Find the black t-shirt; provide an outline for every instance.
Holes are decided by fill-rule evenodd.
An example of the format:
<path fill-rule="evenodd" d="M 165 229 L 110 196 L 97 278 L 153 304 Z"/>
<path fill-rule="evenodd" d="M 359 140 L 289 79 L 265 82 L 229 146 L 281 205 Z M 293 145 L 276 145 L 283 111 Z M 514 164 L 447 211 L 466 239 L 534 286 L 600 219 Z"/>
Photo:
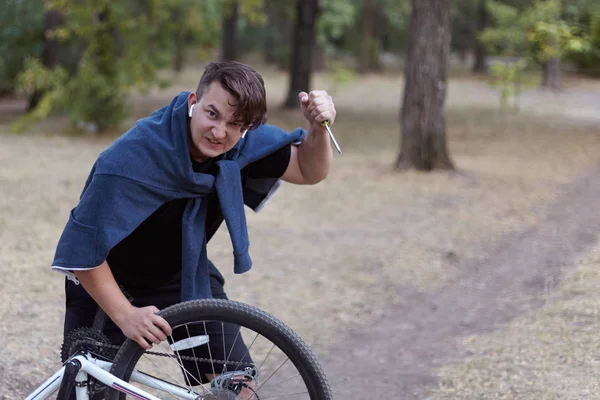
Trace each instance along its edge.
<path fill-rule="evenodd" d="M 181 272 L 182 256 L 182 218 L 187 199 L 177 199 L 166 203 L 162 206 L 135 229 L 132 233 L 113 248 L 107 257 L 107 261 L 118 283 L 127 288 L 138 289 L 151 288 L 171 280 Z M 289 163 L 291 152 L 291 144 L 262 159 L 250 164 L 241 171 L 243 183 L 248 177 L 257 178 L 281 178 Z M 206 237 L 207 243 L 216 232 L 223 220 L 217 196 L 216 194 L 209 194 L 206 199 L 208 203 L 206 226 Z M 204 163 L 193 163 L 194 172 L 216 174 L 215 160 L 211 160 Z M 214 266 L 210 263 L 211 274 L 222 280 L 222 278 Z"/>

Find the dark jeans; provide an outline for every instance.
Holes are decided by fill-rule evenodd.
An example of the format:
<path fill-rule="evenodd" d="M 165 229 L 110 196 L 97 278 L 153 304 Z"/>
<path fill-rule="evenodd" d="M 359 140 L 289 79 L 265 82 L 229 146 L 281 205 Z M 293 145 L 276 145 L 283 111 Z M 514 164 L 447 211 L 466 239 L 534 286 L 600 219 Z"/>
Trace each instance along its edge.
<path fill-rule="evenodd" d="M 173 336 L 176 341 L 188 336 L 188 330 L 190 336 L 203 335 L 209 334 L 209 346 L 202 346 L 180 352 L 181 355 L 194 356 L 200 358 L 210 358 L 217 360 L 241 361 L 245 363 L 251 363 L 252 361 L 242 340 L 241 335 L 238 335 L 239 327 L 233 324 L 209 323 L 173 329 Z M 65 289 L 66 295 L 66 309 L 64 329 L 64 335 L 77 328 L 93 326 L 98 307 L 82 286 L 66 279 Z M 168 282 L 151 290 L 125 288 L 126 292 L 132 298 L 131 303 L 137 307 L 153 305 L 161 309 L 180 302 L 181 290 L 181 281 L 179 275 Z M 192 361 L 183 361 L 190 374 L 203 383 L 210 382 L 205 375 L 214 373 L 219 374 L 223 368 L 222 364 L 212 364 L 208 362 L 201 362 L 197 364 Z M 121 345 L 126 339 L 121 330 L 107 317 L 103 332 L 113 344 Z M 222 277 L 211 275 L 211 286 L 213 299 L 228 299 L 223 287 L 224 283 Z M 193 385 L 194 379 L 188 377 Z"/>

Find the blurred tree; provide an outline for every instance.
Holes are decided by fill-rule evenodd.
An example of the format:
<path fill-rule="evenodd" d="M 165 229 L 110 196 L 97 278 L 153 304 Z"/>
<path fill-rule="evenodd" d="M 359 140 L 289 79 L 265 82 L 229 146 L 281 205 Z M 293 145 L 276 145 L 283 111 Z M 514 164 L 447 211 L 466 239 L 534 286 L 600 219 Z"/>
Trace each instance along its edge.
<path fill-rule="evenodd" d="M 42 58 L 42 65 L 47 69 L 51 70 L 58 66 L 60 61 L 60 49 L 61 45 L 59 40 L 53 38 L 51 32 L 55 29 L 64 24 L 64 17 L 61 12 L 54 10 L 47 10 L 44 19 L 43 45 Z M 43 94 L 43 90 L 36 90 L 31 95 L 28 107 L 28 111 L 31 111 L 36 108 Z"/>
<path fill-rule="evenodd" d="M 527 8 L 522 9 L 523 3 L 517 7 L 509 5 L 507 0 L 501 1 L 488 0 L 488 9 L 494 24 L 484 30 L 479 37 L 491 54 L 512 58 L 515 62 L 517 58 L 523 58 L 531 62 L 542 66 L 543 72 L 541 86 L 560 90 L 561 84 L 561 60 L 574 54 L 584 54 L 590 51 L 591 47 L 586 34 L 578 24 L 571 20 L 565 12 L 564 4 L 559 0 L 542 0 L 531 2 Z M 501 73 L 506 77 L 512 74 Z"/>
<path fill-rule="evenodd" d="M 163 24 L 162 33 L 167 40 L 164 52 L 172 53 L 174 70 L 178 72 L 184 67 L 189 50 L 193 50 L 192 54 L 197 58 L 204 59 L 212 57 L 212 52 L 217 46 L 221 34 L 223 2 L 228 0 L 216 0 L 207 2 L 200 0 L 161 0 L 163 4 L 159 5 L 170 15 L 170 19 Z"/>
<path fill-rule="evenodd" d="M 204 12 L 208 15 L 215 15 L 213 9 L 196 0 L 189 0 L 184 4 L 177 0 L 131 0 L 120 2 L 101 0 L 92 3 L 75 0 L 47 0 L 47 9 L 61 13 L 66 19 L 64 24 L 47 32 L 49 38 L 65 44 L 75 44 L 77 56 L 72 64 L 65 63 L 49 69 L 36 57 L 29 58 L 18 79 L 20 91 L 27 94 L 43 92 L 35 108 L 25 117 L 16 122 L 15 129 L 20 130 L 25 129 L 29 123 L 44 118 L 54 111 L 64 111 L 77 129 L 101 132 L 117 126 L 128 114 L 127 99 L 132 88 L 137 88 L 143 92 L 157 84 L 166 84 L 158 77 L 158 71 L 173 61 L 174 48 L 185 45 L 178 41 L 180 32 L 201 32 L 208 45 L 217 42 L 213 32 L 218 31 L 218 18 L 204 19 L 196 18 Z M 189 11 L 179 25 L 172 22 L 178 6 Z M 217 29 L 212 29 L 210 21 L 217 25 Z M 198 7 L 187 7 L 194 4 Z"/>
<path fill-rule="evenodd" d="M 319 4 L 321 9 L 316 26 L 316 50 L 315 54 L 316 58 L 313 62 L 313 66 L 316 70 L 325 67 L 326 58 L 329 62 L 329 67 L 337 67 L 338 63 L 332 60 L 344 55 L 349 52 L 344 43 L 344 36 L 348 30 L 355 28 L 357 9 L 359 0 L 345 1 L 347 0 L 320 0 Z"/>
<path fill-rule="evenodd" d="M 411 13 L 403 101 L 400 114 L 401 124 L 401 148 L 395 166 L 399 170 L 413 168 L 426 171 L 437 169 L 454 169 L 447 147 L 445 112 L 445 103 L 447 84 L 448 59 L 450 48 L 452 1 L 424 0 L 411 0 Z"/>
<path fill-rule="evenodd" d="M 451 47 L 451 51 L 456 53 L 460 57 L 461 62 L 465 63 L 468 54 L 473 50 L 476 40 L 476 29 L 477 17 L 476 10 L 477 6 L 476 3 L 480 0 L 455 0 L 453 9 L 452 22 Z"/>
<path fill-rule="evenodd" d="M 3 0 L 0 13 L 0 95 L 12 95 L 16 88 L 16 78 L 22 69 L 27 58 L 31 56 L 37 57 L 41 55 L 43 48 L 44 12 L 42 0 Z"/>
<path fill-rule="evenodd" d="M 365 73 L 371 71 L 380 71 L 382 68 L 380 60 L 380 53 L 382 38 L 382 29 L 383 15 L 382 4 L 377 0 L 362 0 L 361 9 L 359 15 L 359 20 L 357 25 L 360 33 L 357 56 L 358 60 L 358 73 Z"/>
<path fill-rule="evenodd" d="M 265 13 L 268 21 L 265 28 L 264 47 L 264 59 L 267 64 L 274 64 L 281 69 L 289 69 L 290 57 L 290 50 L 292 41 L 293 21 L 295 11 L 294 2 L 290 0 L 265 0 Z"/>
<path fill-rule="evenodd" d="M 222 60 L 237 60 L 237 37 L 238 13 L 239 5 L 238 0 L 230 0 L 225 4 L 222 26 L 221 57 Z"/>
<path fill-rule="evenodd" d="M 589 41 L 589 47 L 587 51 L 583 52 L 571 52 L 566 55 L 566 59 L 573 62 L 579 72 L 585 74 L 593 76 L 600 76 L 600 1 L 596 0 L 572 0 L 565 4 L 564 9 L 565 18 L 572 24 L 576 26 L 582 36 L 586 37 Z"/>
<path fill-rule="evenodd" d="M 283 106 L 285 108 L 294 108 L 299 106 L 298 93 L 302 91 L 309 91 L 311 86 L 312 60 L 312 55 L 315 39 L 315 28 L 316 22 L 320 9 L 318 0 L 297 0 L 296 5 L 296 19 L 291 59 L 290 80 L 289 91 Z"/>
<path fill-rule="evenodd" d="M 476 34 L 474 46 L 474 50 L 473 73 L 486 73 L 488 68 L 487 64 L 486 51 L 485 46 L 477 36 L 487 28 L 489 21 L 489 16 L 487 8 L 487 0 L 477 0 Z"/>
<path fill-rule="evenodd" d="M 500 60 L 492 63 L 490 70 L 493 80 L 490 85 L 499 91 L 500 108 L 505 109 L 510 108 L 510 101 L 513 100 L 513 104 L 517 104 L 520 88 L 521 73 L 527 65 L 527 39 L 519 15 L 520 11 L 517 7 L 497 1 L 488 0 L 486 5 L 491 18 L 490 25 L 477 36 L 480 41 L 486 48 L 488 54 L 499 56 Z"/>
<path fill-rule="evenodd" d="M 383 50 L 389 52 L 397 54 L 402 54 L 406 51 L 411 9 L 409 0 L 380 0 L 382 4 L 385 20 L 385 28 L 382 34 L 382 46 Z"/>
<path fill-rule="evenodd" d="M 541 86 L 547 88 L 558 90 L 562 89 L 561 60 L 569 53 L 588 52 L 591 48 L 590 44 L 577 25 L 568 19 L 564 12 L 562 0 L 543 0 L 535 3 L 526 11 L 522 18 L 523 24 L 527 31 L 531 54 L 534 60 L 541 64 L 543 72 Z"/>

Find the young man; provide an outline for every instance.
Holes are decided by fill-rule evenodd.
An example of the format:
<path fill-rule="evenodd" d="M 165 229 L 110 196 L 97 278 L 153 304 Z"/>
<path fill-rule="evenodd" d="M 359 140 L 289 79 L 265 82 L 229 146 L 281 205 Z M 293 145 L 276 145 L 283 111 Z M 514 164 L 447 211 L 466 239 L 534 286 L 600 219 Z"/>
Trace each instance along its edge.
<path fill-rule="evenodd" d="M 309 125 L 308 132 L 298 129 L 290 134 L 265 123 L 266 105 L 264 82 L 261 76 L 249 66 L 235 62 L 218 62 L 207 65 L 195 92 L 178 94 L 169 104 L 141 120 L 99 156 L 91 171 L 78 204 L 72 211 L 58 244 L 52 268 L 67 274 L 66 293 L 65 336 L 75 328 L 91 326 L 99 306 L 108 316 L 105 333 L 113 343 L 121 343 L 128 337 L 147 349 L 166 339 L 172 330 L 167 322 L 156 314 L 158 310 L 183 300 L 206 297 L 227 298 L 223 289 L 224 279 L 206 255 L 206 245 L 224 219 L 233 242 L 236 274 L 247 271 L 251 265 L 243 204 L 257 210 L 281 180 L 296 184 L 316 184 L 327 176 L 332 158 L 332 150 L 326 128 L 321 125 L 323 120 L 335 121 L 336 113 L 332 99 L 324 90 L 298 94 L 302 112 Z"/>

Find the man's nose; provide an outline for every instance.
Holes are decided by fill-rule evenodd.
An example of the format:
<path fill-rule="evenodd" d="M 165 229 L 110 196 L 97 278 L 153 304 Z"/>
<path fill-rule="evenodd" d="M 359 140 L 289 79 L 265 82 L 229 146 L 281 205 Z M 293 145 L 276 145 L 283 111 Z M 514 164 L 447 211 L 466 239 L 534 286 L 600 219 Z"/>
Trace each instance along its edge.
<path fill-rule="evenodd" d="M 215 138 L 216 139 L 220 139 L 225 138 L 227 132 L 226 131 L 226 126 L 222 125 L 218 125 L 218 126 L 213 127 L 213 135 Z"/>

